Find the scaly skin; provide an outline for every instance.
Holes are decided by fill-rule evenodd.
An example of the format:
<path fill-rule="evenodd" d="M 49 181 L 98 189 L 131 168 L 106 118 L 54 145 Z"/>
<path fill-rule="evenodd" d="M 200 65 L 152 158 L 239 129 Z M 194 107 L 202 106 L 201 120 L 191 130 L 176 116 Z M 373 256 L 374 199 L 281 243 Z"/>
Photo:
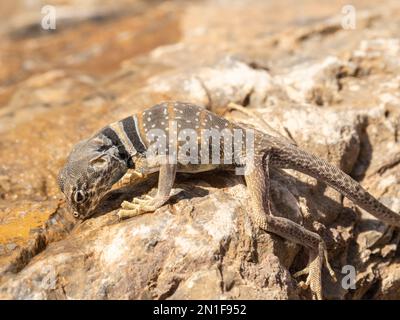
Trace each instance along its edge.
<path fill-rule="evenodd" d="M 109 125 L 87 140 L 80 142 L 73 150 L 59 176 L 60 186 L 74 215 L 82 219 L 89 217 L 105 193 L 130 169 L 134 169 L 139 175 L 159 171 L 158 191 L 155 197 L 146 196 L 142 199 L 134 199 L 130 202 L 124 201 L 118 214 L 120 218 L 128 218 L 142 213 L 154 211 L 168 201 L 174 183 L 176 172 L 186 172 L 193 173 L 220 168 L 230 170 L 247 165 L 246 151 L 246 139 L 248 135 L 245 129 L 200 107 L 191 104 L 179 102 L 167 102 L 152 107 L 140 113 Z M 393 226 L 400 226 L 400 215 L 386 207 L 366 191 L 361 185 L 339 169 L 320 158 L 304 151 L 283 139 L 271 136 L 254 130 L 253 167 L 245 172 L 245 178 L 251 201 L 251 219 L 254 225 L 261 230 L 274 233 L 304 246 L 310 251 L 310 263 L 305 270 L 299 272 L 294 276 L 308 273 L 306 284 L 310 286 L 314 298 L 322 299 L 321 270 L 324 264 L 335 280 L 335 275 L 328 262 L 325 243 L 319 235 L 288 219 L 271 215 L 271 211 L 275 210 L 270 198 L 269 181 L 269 167 L 295 169 L 326 183 L 381 220 Z M 154 144 L 151 137 L 152 129 L 161 129 L 167 141 L 177 133 L 181 133 L 183 129 L 191 129 L 200 137 L 203 129 L 227 130 L 242 130 L 241 143 L 237 159 L 233 158 L 231 163 L 205 164 L 203 160 L 210 143 L 208 140 L 197 140 L 198 149 L 193 162 L 185 163 L 179 152 L 184 148 L 183 143 L 172 139 L 172 143 L 168 147 L 165 154 L 156 156 L 149 151 Z M 218 148 L 218 159 L 224 159 L 225 151 L 222 143 Z M 171 161 L 172 154 L 178 163 Z M 210 146 L 216 146 L 214 141 Z"/>

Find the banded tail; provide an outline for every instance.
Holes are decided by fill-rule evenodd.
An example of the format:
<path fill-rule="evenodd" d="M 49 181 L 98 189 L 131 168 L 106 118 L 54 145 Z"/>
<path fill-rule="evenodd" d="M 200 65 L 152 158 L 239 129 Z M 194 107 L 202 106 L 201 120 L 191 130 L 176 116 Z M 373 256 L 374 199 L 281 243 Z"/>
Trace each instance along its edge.
<path fill-rule="evenodd" d="M 400 215 L 387 207 L 380 202 L 367 191 L 355 180 L 338 168 L 332 165 L 325 160 L 304 151 L 293 145 L 281 142 L 277 139 L 273 137 L 274 145 L 271 151 L 271 164 L 277 167 L 290 169 L 294 169 L 320 180 L 323 181 L 351 200 L 356 204 L 379 219 L 393 226 L 400 226 Z M 271 141 L 270 136 L 267 140 Z"/>

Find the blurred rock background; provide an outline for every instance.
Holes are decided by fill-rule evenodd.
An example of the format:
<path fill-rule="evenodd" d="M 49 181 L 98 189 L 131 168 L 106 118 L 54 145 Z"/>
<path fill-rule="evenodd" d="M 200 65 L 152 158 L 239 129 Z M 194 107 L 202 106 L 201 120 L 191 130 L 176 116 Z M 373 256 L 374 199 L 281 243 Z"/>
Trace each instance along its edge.
<path fill-rule="evenodd" d="M 355 15 L 355 28 L 346 28 L 346 1 L 286 0 L 152 1 L 62 1 L 16 1 L 0 3 L 0 298 L 131 298 L 163 299 L 168 298 L 225 298 L 294 299 L 310 298 L 308 292 L 300 289 L 291 275 L 307 263 L 307 252 L 299 246 L 267 234 L 256 238 L 246 217 L 248 198 L 241 178 L 223 173 L 178 177 L 178 186 L 184 190 L 171 203 L 154 213 L 118 223 L 114 215 L 119 203 L 151 188 L 154 182 L 114 192 L 105 201 L 101 214 L 78 225 L 66 211 L 56 183 L 56 176 L 72 146 L 104 125 L 164 100 L 182 100 L 194 102 L 237 121 L 247 122 L 295 141 L 300 146 L 321 156 L 338 165 L 394 210 L 400 212 L 400 145 L 399 141 L 400 87 L 400 3 L 396 0 L 377 1 L 367 0 L 352 1 Z M 325 297 L 343 299 L 400 299 L 399 231 L 389 228 L 341 197 L 338 193 L 299 173 L 273 171 L 273 194 L 277 207 L 287 216 L 322 234 L 329 244 L 331 261 L 339 277 L 343 265 L 353 265 L 357 271 L 356 287 L 348 291 L 324 277 Z M 41 26 L 46 4 L 56 8 L 56 30 L 44 30 Z M 252 111 L 255 118 L 227 107 L 229 102 L 235 102 Z"/>

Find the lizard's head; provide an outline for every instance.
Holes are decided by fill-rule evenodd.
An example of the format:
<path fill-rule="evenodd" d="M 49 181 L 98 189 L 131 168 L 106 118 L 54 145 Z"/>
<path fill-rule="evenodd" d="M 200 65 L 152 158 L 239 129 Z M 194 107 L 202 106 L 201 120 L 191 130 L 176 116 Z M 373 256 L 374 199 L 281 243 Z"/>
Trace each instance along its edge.
<path fill-rule="evenodd" d="M 79 142 L 73 149 L 70 154 L 65 165 L 61 170 L 58 177 L 58 182 L 61 190 L 65 196 L 69 207 L 75 217 L 83 220 L 91 215 L 102 198 L 115 182 L 119 180 L 127 171 L 126 160 L 121 158 L 117 147 L 106 137 L 102 135 L 98 135 L 91 139 Z"/>

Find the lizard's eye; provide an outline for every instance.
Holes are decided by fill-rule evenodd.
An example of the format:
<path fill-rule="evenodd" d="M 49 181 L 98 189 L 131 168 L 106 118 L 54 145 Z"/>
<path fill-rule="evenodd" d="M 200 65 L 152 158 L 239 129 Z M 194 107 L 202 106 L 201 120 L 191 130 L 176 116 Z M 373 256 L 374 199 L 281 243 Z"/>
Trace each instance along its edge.
<path fill-rule="evenodd" d="M 81 203 L 85 201 L 86 201 L 87 198 L 85 193 L 81 190 L 77 190 L 79 191 L 76 191 L 74 195 L 74 199 L 76 203 Z"/>

